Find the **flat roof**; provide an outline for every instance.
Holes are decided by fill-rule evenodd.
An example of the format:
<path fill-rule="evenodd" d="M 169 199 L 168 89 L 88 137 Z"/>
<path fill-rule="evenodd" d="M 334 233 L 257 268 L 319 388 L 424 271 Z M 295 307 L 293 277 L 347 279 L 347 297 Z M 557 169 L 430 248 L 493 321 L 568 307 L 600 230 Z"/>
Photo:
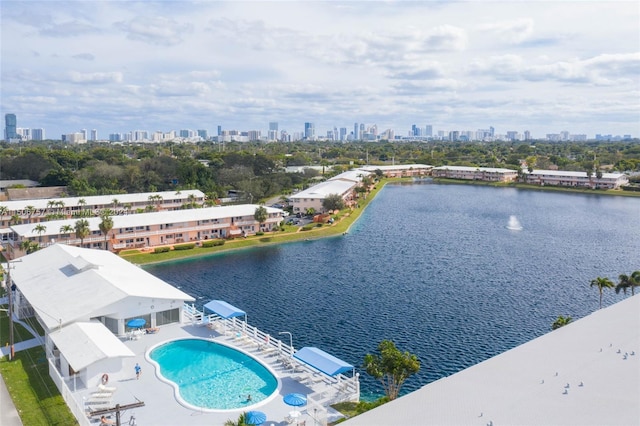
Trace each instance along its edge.
<path fill-rule="evenodd" d="M 129 297 L 183 301 L 194 301 L 194 298 L 133 264 L 106 250 L 88 249 L 59 244 L 55 244 L 20 258 L 20 262 L 12 262 L 12 278 L 19 290 L 29 302 L 49 329 L 65 325 L 83 318 L 88 318 L 105 308 L 120 302 Z"/>
<path fill-rule="evenodd" d="M 506 173 L 510 172 L 513 173 L 517 173 L 517 170 L 502 168 L 479 167 L 461 166 L 440 166 L 438 167 L 434 167 L 433 170 L 441 170 L 464 171 L 476 171 L 496 173 Z"/>
<path fill-rule="evenodd" d="M 348 420 L 344 424 L 349 426 L 401 424 L 474 425 L 624 425 L 639 424 L 640 413 L 640 298 L 638 294 L 573 322 L 565 326 L 462 371 L 429 384 L 416 391 Z"/>
<path fill-rule="evenodd" d="M 371 171 L 379 170 L 384 171 L 404 170 L 415 169 L 430 169 L 434 166 L 429 165 L 419 164 L 402 164 L 400 165 L 383 165 L 379 166 L 373 165 L 368 165 L 357 168 L 360 170 Z"/>
<path fill-rule="evenodd" d="M 164 200 L 173 200 L 186 199 L 192 194 L 198 198 L 202 198 L 206 195 L 199 190 L 183 190 L 179 191 L 171 191 L 123 194 L 118 194 L 82 197 L 57 197 L 41 199 L 32 199 L 8 201 L 0 202 L 0 206 L 6 206 L 10 211 L 23 210 L 29 205 L 38 209 L 47 209 L 49 201 L 63 201 L 65 207 L 76 207 L 83 205 L 77 203 L 81 200 L 85 200 L 86 206 L 107 205 L 111 205 L 114 199 L 118 200 L 119 205 L 136 202 L 145 202 L 149 201 L 149 197 L 159 195 Z"/>
<path fill-rule="evenodd" d="M 288 197 L 291 199 L 299 199 L 303 198 L 316 199 L 322 199 L 331 194 L 336 194 L 341 195 L 355 186 L 355 182 L 344 180 L 330 180 L 318 184 Z"/>
<path fill-rule="evenodd" d="M 113 229 L 118 229 L 130 227 L 138 227 L 172 223 L 182 223 L 192 221 L 219 219 L 242 216 L 253 216 L 259 205 L 246 204 L 242 205 L 211 207 L 143 213 L 135 213 L 124 215 L 113 215 Z M 60 228 L 66 225 L 73 227 L 78 220 L 86 219 L 92 232 L 99 231 L 99 225 L 103 220 L 99 217 L 89 217 L 47 221 L 33 224 L 12 225 L 11 229 L 17 234 L 24 238 L 53 235 L 60 235 Z M 269 214 L 281 212 L 283 210 L 264 206 Z M 37 225 L 42 225 L 46 228 L 40 235 L 36 230 Z"/>
<path fill-rule="evenodd" d="M 535 170 L 532 172 L 524 171 L 531 175 L 547 175 L 558 176 L 577 177 L 581 177 L 586 178 L 588 174 L 584 171 L 571 171 L 549 170 Z M 602 178 L 609 179 L 617 179 L 626 175 L 622 173 L 602 173 Z M 595 177 L 595 173 L 591 176 Z"/>

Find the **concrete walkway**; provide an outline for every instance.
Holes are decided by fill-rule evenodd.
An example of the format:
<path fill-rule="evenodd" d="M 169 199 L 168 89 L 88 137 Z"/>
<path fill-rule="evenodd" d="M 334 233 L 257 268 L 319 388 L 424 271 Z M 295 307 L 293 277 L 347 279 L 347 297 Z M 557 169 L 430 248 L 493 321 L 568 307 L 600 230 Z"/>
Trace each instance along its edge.
<path fill-rule="evenodd" d="M 23 426 L 17 410 L 9 394 L 3 378 L 0 375 L 0 425 L 5 426 Z"/>

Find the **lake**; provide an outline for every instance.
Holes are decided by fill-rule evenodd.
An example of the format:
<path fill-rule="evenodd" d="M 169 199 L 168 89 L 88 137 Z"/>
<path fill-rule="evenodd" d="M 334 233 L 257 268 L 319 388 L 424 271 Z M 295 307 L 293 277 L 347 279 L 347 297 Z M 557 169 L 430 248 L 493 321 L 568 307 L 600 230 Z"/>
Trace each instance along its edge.
<path fill-rule="evenodd" d="M 598 290 L 588 285 L 595 277 L 608 277 L 617 284 L 618 275 L 640 270 L 640 198 L 589 195 L 467 185 L 442 185 L 427 180 L 406 184 L 387 184 L 345 236 L 256 248 L 145 267 L 150 272 L 197 298 L 197 308 L 212 299 L 222 299 L 246 311 L 250 323 L 275 336 L 281 331 L 292 332 L 294 347 L 316 346 L 359 367 L 366 353 L 374 352 L 381 339 L 392 339 L 401 350 L 416 354 L 421 362 L 421 371 L 406 382 L 403 394 L 549 332 L 551 324 L 559 314 L 578 319 L 598 309 Z M 381 387 L 360 369 L 363 400 L 380 395 Z M 610 290 L 605 292 L 603 306 L 615 303 L 625 296 Z M 523 229 L 508 229 L 511 215 L 515 217 Z"/>

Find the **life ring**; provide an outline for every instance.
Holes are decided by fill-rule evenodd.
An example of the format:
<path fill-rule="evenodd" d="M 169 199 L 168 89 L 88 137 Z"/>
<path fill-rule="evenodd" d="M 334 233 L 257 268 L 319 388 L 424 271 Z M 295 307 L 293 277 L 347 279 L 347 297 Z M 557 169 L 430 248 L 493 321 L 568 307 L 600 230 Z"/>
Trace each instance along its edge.
<path fill-rule="evenodd" d="M 102 385 L 107 385 L 109 380 L 109 377 L 106 373 L 102 375 L 101 379 Z"/>

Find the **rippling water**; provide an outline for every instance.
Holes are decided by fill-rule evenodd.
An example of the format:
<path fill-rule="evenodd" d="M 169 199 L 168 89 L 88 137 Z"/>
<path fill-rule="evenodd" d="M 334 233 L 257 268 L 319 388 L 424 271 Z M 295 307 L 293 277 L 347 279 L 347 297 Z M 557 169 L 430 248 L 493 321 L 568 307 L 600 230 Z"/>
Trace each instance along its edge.
<path fill-rule="evenodd" d="M 279 331 L 292 331 L 295 347 L 317 346 L 359 367 L 366 353 L 373 352 L 382 339 L 392 339 L 400 349 L 415 353 L 421 361 L 421 372 L 408 380 L 402 391 L 408 392 L 544 334 L 558 315 L 571 315 L 575 320 L 598 309 L 598 291 L 588 283 L 599 275 L 617 281 L 617 275 L 640 269 L 640 199 L 632 198 L 544 192 L 477 186 L 422 183 L 386 185 L 346 236 L 253 249 L 162 265 L 149 266 L 145 269 L 197 298 L 198 307 L 212 299 L 222 299 L 247 311 L 250 323 L 276 336 Z M 363 397 L 378 395 L 382 390 L 365 374 L 361 374 Z M 614 303 L 624 297 L 611 291 L 605 293 L 603 305 Z M 518 232 L 507 228 L 510 216 L 516 216 L 523 229 Z"/>

